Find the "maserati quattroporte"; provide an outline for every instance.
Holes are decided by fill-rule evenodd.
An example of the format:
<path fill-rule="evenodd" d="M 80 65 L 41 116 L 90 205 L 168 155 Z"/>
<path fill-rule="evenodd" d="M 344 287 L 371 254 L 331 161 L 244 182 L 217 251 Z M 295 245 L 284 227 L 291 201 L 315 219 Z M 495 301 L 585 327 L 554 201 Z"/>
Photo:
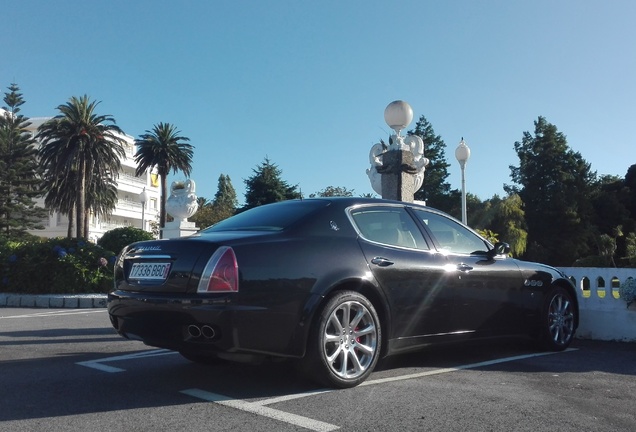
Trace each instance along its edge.
<path fill-rule="evenodd" d="M 448 215 L 428 207 L 411 203 L 361 198 L 320 198 L 286 201 L 253 208 L 214 225 L 190 237 L 133 243 L 122 251 L 115 266 L 115 286 L 108 299 L 108 310 L 113 327 L 123 336 L 144 341 L 147 345 L 175 350 L 191 361 L 210 363 L 222 360 L 252 361 L 270 357 L 289 358 L 312 379 L 329 386 L 345 388 L 359 384 L 370 375 L 379 358 L 442 343 L 497 337 L 522 337 L 535 339 L 542 349 L 563 350 L 571 343 L 578 325 L 578 305 L 575 287 L 560 271 L 545 265 L 509 258 L 506 243 L 493 244 Z"/>

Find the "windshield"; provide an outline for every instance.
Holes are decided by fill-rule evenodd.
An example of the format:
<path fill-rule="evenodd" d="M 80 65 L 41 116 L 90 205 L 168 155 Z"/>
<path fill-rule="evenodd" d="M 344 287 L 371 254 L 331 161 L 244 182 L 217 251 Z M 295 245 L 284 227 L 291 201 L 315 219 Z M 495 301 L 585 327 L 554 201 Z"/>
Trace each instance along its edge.
<path fill-rule="evenodd" d="M 290 200 L 256 207 L 226 219 L 200 232 L 203 233 L 211 232 L 244 230 L 257 231 L 280 231 L 292 225 L 318 209 L 328 206 L 330 201 L 322 200 Z"/>

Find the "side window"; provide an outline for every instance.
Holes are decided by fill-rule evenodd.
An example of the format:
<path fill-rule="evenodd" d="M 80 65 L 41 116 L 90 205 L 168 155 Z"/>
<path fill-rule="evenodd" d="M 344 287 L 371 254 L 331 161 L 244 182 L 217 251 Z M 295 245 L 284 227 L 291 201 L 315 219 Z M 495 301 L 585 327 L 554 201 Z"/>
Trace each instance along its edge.
<path fill-rule="evenodd" d="M 453 220 L 438 214 L 415 209 L 416 214 L 429 228 L 432 234 L 436 239 L 444 251 L 461 254 L 470 254 L 477 251 L 488 251 L 487 244 L 480 237 Z"/>
<path fill-rule="evenodd" d="M 351 211 L 351 217 L 358 231 L 363 238 L 375 242 L 394 246 L 424 250 L 428 250 L 429 247 L 415 222 L 403 207 L 363 207 Z"/>

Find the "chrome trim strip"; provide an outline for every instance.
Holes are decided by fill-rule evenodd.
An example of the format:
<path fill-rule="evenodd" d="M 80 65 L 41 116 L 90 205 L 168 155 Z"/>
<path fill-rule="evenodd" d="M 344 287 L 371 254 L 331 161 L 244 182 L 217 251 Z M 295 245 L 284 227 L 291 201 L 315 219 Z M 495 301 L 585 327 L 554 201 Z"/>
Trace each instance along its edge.
<path fill-rule="evenodd" d="M 133 255 L 129 256 L 125 256 L 124 259 L 171 259 L 173 258 L 169 255 Z"/>

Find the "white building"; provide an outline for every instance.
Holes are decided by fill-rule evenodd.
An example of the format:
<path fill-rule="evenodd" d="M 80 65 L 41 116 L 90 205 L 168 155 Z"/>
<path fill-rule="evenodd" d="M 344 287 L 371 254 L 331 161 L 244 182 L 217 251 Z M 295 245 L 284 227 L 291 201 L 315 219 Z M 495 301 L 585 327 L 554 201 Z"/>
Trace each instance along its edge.
<path fill-rule="evenodd" d="M 151 231 L 150 222 L 159 222 L 160 196 L 159 180 L 157 174 L 146 172 L 143 176 L 135 177 L 136 164 L 134 160 L 135 149 L 134 138 L 128 135 L 123 135 L 125 154 L 121 161 L 121 170 L 117 179 L 118 197 L 117 205 L 110 216 L 101 218 L 92 215 L 89 222 L 89 240 L 95 242 L 107 231 L 120 227 L 131 226 Z M 30 230 L 31 234 L 44 237 L 66 237 L 68 230 L 68 216 L 53 211 L 49 216 L 48 221 L 43 221 L 44 230 Z M 50 117 L 38 117 L 29 119 L 31 125 L 27 128 L 35 134 L 40 125 L 52 118 Z M 145 190 L 146 200 L 142 207 L 141 193 Z M 44 200 L 42 197 L 39 201 L 43 207 Z"/>

